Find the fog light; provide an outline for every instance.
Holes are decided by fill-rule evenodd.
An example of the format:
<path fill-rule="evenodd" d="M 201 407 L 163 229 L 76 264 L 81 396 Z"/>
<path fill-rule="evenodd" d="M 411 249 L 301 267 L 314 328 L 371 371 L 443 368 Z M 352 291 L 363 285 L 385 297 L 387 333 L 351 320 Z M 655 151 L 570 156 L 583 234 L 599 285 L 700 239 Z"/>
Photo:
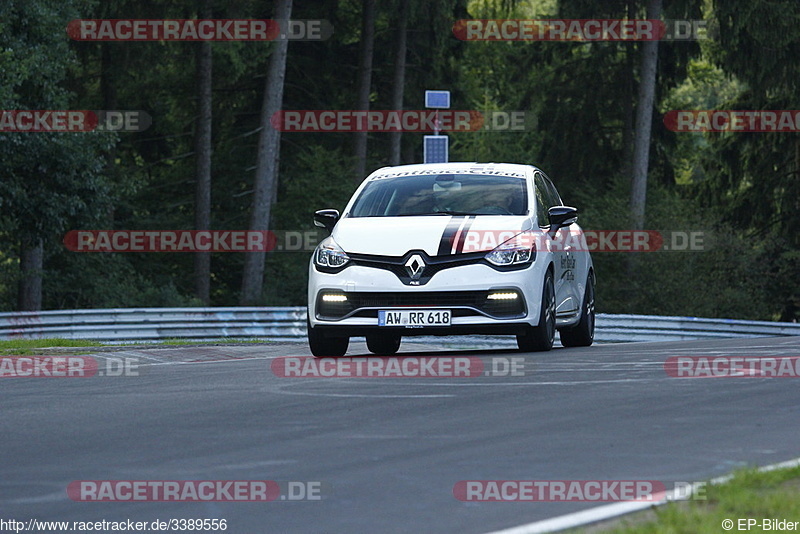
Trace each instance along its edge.
<path fill-rule="evenodd" d="M 338 303 L 347 301 L 346 295 L 338 294 L 325 294 L 321 297 L 323 302 L 338 302 Z"/>
<path fill-rule="evenodd" d="M 518 298 L 518 294 L 515 292 L 498 292 L 494 293 L 490 293 L 487 297 L 488 300 L 513 300 Z"/>

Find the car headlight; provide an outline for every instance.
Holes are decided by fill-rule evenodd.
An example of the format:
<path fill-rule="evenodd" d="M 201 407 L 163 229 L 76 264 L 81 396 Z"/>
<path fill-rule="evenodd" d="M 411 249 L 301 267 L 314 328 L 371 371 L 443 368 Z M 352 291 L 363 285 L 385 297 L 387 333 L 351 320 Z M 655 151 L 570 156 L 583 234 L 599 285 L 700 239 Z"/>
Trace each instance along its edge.
<path fill-rule="evenodd" d="M 534 239 L 530 233 L 521 233 L 498 246 L 488 253 L 485 257 L 487 261 L 497 266 L 510 266 L 521 265 L 532 262 L 535 259 L 536 251 Z"/>
<path fill-rule="evenodd" d="M 337 269 L 343 267 L 350 259 L 340 246 L 330 236 L 320 243 L 314 253 L 314 264 L 319 267 L 330 269 Z"/>

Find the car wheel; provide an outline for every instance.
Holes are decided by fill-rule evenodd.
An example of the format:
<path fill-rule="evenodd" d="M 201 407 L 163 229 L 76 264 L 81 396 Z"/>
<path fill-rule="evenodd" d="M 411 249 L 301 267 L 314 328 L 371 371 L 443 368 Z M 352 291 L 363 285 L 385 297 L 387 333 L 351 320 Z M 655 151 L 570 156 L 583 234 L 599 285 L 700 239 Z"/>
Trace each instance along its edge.
<path fill-rule="evenodd" d="M 324 357 L 340 357 L 345 354 L 349 345 L 349 337 L 327 337 L 318 329 L 312 328 L 307 318 L 307 331 L 308 343 L 311 351 L 314 356 L 319 358 Z"/>
<path fill-rule="evenodd" d="M 396 334 L 380 333 L 375 333 L 366 335 L 366 343 L 369 350 L 376 355 L 387 356 L 395 354 L 399 349 L 401 342 L 401 336 Z"/>
<path fill-rule="evenodd" d="M 542 301 L 539 320 L 537 326 L 533 327 L 528 325 L 525 333 L 517 335 L 517 343 L 520 350 L 524 352 L 528 352 L 549 351 L 553 345 L 555 334 L 555 319 L 556 309 L 554 285 L 552 272 L 548 270 L 544 282 L 542 294 Z"/>
<path fill-rule="evenodd" d="M 572 347 L 589 346 L 593 343 L 593 339 L 595 327 L 595 312 L 594 279 L 590 273 L 587 282 L 583 304 L 582 315 L 580 321 L 576 326 L 560 330 L 560 334 L 561 342 L 564 347 Z"/>

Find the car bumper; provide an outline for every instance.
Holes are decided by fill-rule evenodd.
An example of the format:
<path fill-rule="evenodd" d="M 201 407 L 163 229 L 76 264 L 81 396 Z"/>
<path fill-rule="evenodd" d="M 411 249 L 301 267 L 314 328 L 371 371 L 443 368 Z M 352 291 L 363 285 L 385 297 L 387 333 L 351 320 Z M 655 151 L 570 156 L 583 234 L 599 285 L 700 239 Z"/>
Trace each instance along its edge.
<path fill-rule="evenodd" d="M 540 312 L 542 285 L 545 270 L 548 264 L 543 256 L 525 268 L 511 271 L 499 271 L 486 264 L 473 264 L 454 267 L 438 272 L 424 286 L 405 286 L 395 274 L 386 270 L 354 265 L 334 274 L 317 271 L 313 264 L 309 265 L 308 311 L 310 326 L 341 335 L 356 336 L 379 330 L 396 332 L 404 336 L 418 335 L 491 334 L 520 334 L 527 325 L 537 325 Z M 378 310 L 446 309 L 452 312 L 451 326 L 435 327 L 378 327 Z M 509 293 L 515 292 L 518 296 L 513 302 L 505 301 L 490 302 L 489 295 L 496 292 Z M 334 294 L 343 296 L 348 300 L 333 305 L 321 301 L 322 294 Z"/>

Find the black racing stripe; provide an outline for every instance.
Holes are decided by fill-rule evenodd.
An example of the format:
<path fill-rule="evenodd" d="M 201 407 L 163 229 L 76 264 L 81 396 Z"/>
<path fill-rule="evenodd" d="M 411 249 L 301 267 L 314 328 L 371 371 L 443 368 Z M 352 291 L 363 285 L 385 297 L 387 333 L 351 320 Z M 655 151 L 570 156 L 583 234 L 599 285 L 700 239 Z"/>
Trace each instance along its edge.
<path fill-rule="evenodd" d="M 454 237 L 464 218 L 463 216 L 452 216 L 446 227 L 441 237 L 437 255 L 449 255 L 452 248 Z"/>
<path fill-rule="evenodd" d="M 468 216 L 458 240 L 456 251 L 456 254 L 459 254 L 463 252 L 463 250 L 467 234 L 470 228 L 472 223 L 476 217 L 472 216 Z"/>

